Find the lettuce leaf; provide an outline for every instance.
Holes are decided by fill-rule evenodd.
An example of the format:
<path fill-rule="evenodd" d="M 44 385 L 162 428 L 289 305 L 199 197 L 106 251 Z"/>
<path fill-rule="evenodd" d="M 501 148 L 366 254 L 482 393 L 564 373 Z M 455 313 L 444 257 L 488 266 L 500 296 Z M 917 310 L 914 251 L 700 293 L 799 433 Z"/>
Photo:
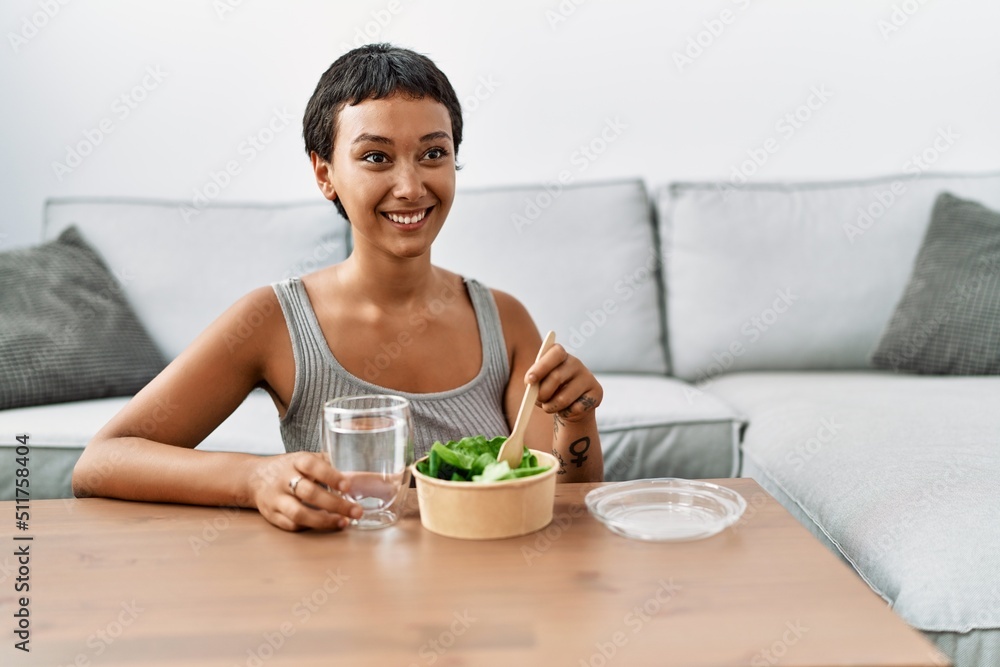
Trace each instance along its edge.
<path fill-rule="evenodd" d="M 427 458 L 417 463 L 417 470 L 428 476 L 451 481 L 492 482 L 519 478 L 539 474 L 549 469 L 547 466 L 539 466 L 537 457 L 525 447 L 520 466 L 512 470 L 506 462 L 498 462 L 497 457 L 500 449 L 507 438 L 503 436 L 487 439 L 483 434 L 445 443 L 438 441 L 433 444 Z"/>

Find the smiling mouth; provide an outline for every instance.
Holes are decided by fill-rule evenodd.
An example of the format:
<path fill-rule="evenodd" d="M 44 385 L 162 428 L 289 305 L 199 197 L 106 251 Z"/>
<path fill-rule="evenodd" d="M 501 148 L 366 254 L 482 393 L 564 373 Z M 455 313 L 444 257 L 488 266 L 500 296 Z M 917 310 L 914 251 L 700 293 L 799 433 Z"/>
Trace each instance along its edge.
<path fill-rule="evenodd" d="M 380 214 L 393 222 L 399 224 L 408 225 L 417 223 L 423 221 L 433 208 L 433 206 L 427 208 L 415 211 L 404 213 L 383 212 Z"/>

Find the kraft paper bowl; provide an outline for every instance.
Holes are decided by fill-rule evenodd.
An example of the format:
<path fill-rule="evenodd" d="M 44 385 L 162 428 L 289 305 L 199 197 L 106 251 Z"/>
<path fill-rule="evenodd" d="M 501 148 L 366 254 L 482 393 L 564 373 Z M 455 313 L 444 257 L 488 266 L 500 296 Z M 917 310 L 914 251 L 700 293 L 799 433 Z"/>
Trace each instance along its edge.
<path fill-rule="evenodd" d="M 462 539 L 500 539 L 527 534 L 545 528 L 552 520 L 558 462 L 552 454 L 531 449 L 541 466 L 549 466 L 549 470 L 537 475 L 517 479 L 486 483 L 458 482 L 436 479 L 420 473 L 414 464 L 412 469 L 416 482 L 420 519 L 424 528 L 439 535 Z"/>

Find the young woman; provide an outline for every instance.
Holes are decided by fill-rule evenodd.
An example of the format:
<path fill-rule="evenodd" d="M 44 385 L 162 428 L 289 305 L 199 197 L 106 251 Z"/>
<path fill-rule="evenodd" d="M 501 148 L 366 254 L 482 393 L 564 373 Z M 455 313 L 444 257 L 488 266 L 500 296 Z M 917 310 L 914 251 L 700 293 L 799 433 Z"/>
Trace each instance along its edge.
<path fill-rule="evenodd" d="M 343 528 L 361 508 L 324 488 L 346 490 L 346 481 L 320 452 L 321 404 L 335 396 L 384 393 L 410 398 L 414 418 L 416 455 L 421 457 L 434 441 L 479 434 L 490 437 L 509 433 L 527 382 L 539 382 L 538 398 L 526 441 L 532 448 L 550 447 L 560 460 L 559 481 L 601 481 L 604 468 L 594 412 L 604 394 L 593 374 L 558 343 L 535 363 L 541 338 L 528 312 L 516 299 L 431 264 L 430 248 L 447 217 L 455 194 L 456 156 L 463 132 L 460 106 L 450 82 L 428 58 L 405 49 L 380 44 L 361 47 L 339 58 L 323 75 L 306 109 L 303 135 L 319 189 L 350 222 L 355 243 L 350 257 L 336 266 L 254 290 L 234 304 L 121 410 L 88 444 L 74 471 L 74 494 L 139 500 L 254 507 L 272 524 L 287 530 Z M 269 392 L 278 411 L 286 454 L 273 457 L 201 451 L 193 449 L 238 407 L 255 386 Z M 246 342 L 230 349 L 226 337 L 250 314 L 271 313 Z M 400 354 L 388 367 L 376 369 L 372 362 L 389 342 L 399 344 Z"/>

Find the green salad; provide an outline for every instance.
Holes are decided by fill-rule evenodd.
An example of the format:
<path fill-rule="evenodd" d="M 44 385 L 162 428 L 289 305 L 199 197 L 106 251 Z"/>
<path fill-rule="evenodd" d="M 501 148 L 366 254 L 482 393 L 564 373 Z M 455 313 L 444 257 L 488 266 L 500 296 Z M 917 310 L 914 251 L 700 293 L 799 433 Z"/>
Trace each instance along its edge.
<path fill-rule="evenodd" d="M 539 466 L 537 457 L 525 448 L 520 466 L 512 470 L 506 461 L 498 462 L 497 459 L 500 449 L 506 438 L 502 436 L 487 440 L 485 436 L 479 435 L 465 438 L 444 444 L 439 441 L 434 443 L 428 457 L 416 463 L 417 470 L 427 476 L 451 481 L 492 482 L 519 478 L 539 474 L 549 469 L 549 466 Z"/>

